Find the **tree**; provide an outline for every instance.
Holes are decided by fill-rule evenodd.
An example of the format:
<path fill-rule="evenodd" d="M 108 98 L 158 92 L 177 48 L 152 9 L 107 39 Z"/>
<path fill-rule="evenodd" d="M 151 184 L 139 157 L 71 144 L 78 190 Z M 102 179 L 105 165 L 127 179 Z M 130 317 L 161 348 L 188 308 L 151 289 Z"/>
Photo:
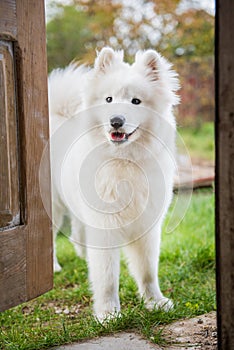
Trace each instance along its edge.
<path fill-rule="evenodd" d="M 214 33 L 214 17 L 204 10 L 192 8 L 182 8 L 180 0 L 134 0 L 130 1 L 116 0 L 70 0 L 70 5 L 53 4 L 57 9 L 56 13 L 47 26 L 48 62 L 49 70 L 59 66 L 63 67 L 75 59 L 89 63 L 93 62 L 96 55 L 96 50 L 104 46 L 111 46 L 115 49 L 125 49 L 125 59 L 131 62 L 137 50 L 141 49 L 154 48 L 159 51 L 174 63 L 175 68 L 181 76 L 181 88 L 182 103 L 178 110 L 179 119 L 183 124 L 184 119 L 190 120 L 197 120 L 212 119 L 214 112 L 213 69 Z"/>
<path fill-rule="evenodd" d="M 197 10 L 191 9 L 178 15 L 177 18 L 175 27 L 173 31 L 163 38 L 161 45 L 167 53 L 171 56 L 184 56 L 187 60 L 189 56 L 190 57 L 198 57 L 213 56 L 214 50 L 214 17 L 203 10 Z"/>
<path fill-rule="evenodd" d="M 194 10 L 178 11 L 179 0 L 164 0 L 156 1 L 136 0 L 125 3 L 124 1 L 90 0 L 73 0 L 71 5 L 56 5 L 59 10 L 55 16 L 47 25 L 48 41 L 48 56 L 50 69 L 53 65 L 62 65 L 67 64 L 76 57 L 80 59 L 84 58 L 87 61 L 93 60 L 95 50 L 100 48 L 105 45 L 113 46 L 116 49 L 124 48 L 130 61 L 137 50 L 151 47 L 155 47 L 164 54 L 171 58 L 177 56 L 196 56 L 213 55 L 213 49 L 214 21 L 213 17 L 203 10 Z"/>
<path fill-rule="evenodd" d="M 118 16 L 118 12 L 121 8 L 121 5 L 116 4 L 112 4 L 112 2 L 103 0 L 97 1 L 88 1 L 83 0 L 79 1 L 73 1 L 73 5 L 64 5 L 53 3 L 53 4 L 57 9 L 55 16 L 47 23 L 47 41 L 48 63 L 49 70 L 56 67 L 62 67 L 70 63 L 73 59 L 78 59 L 79 61 L 92 62 L 95 56 L 96 49 L 100 48 L 105 45 L 112 45 L 114 42 L 114 19 Z"/>

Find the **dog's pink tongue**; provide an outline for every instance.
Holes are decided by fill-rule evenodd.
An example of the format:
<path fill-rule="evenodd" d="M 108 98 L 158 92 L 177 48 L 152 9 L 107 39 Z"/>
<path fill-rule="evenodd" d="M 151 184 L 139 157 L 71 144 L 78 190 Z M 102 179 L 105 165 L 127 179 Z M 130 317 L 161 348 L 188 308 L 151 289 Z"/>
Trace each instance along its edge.
<path fill-rule="evenodd" d="M 113 132 L 112 131 L 111 136 L 112 141 L 121 141 L 125 138 L 125 134 L 123 133 L 117 132 Z"/>

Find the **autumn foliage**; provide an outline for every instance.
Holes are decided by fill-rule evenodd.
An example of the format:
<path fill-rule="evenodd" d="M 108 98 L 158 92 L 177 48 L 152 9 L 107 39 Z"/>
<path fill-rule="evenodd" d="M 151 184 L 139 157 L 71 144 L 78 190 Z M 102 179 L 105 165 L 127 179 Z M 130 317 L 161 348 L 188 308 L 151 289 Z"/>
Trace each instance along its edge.
<path fill-rule="evenodd" d="M 55 67 L 63 67 L 75 59 L 81 62 L 93 62 L 97 50 L 106 45 L 118 49 L 124 49 L 127 61 L 131 62 L 137 50 L 141 49 L 154 48 L 159 51 L 172 62 L 180 76 L 181 84 L 181 103 L 177 111 L 179 124 L 183 125 L 188 123 L 198 127 L 204 121 L 213 120 L 214 114 L 214 61 L 213 57 L 214 45 L 214 17 L 203 9 L 183 8 L 180 0 L 154 0 L 150 1 L 142 0 L 123 1 L 119 0 L 71 0 L 68 5 L 59 4 L 55 1 L 50 5 L 53 9 L 53 15 L 48 22 L 47 27 L 48 61 L 49 70 Z"/>

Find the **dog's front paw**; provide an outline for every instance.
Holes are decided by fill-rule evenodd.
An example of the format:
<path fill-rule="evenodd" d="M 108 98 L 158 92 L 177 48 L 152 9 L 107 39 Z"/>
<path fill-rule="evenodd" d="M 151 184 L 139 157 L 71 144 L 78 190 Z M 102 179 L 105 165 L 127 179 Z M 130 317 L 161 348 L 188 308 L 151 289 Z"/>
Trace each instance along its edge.
<path fill-rule="evenodd" d="M 108 323 L 110 320 L 119 318 L 120 316 L 121 318 L 121 314 L 120 311 L 113 311 L 115 312 L 103 313 L 96 314 L 96 317 L 99 322 L 103 324 Z"/>
<path fill-rule="evenodd" d="M 114 318 L 116 318 L 120 316 L 120 306 L 119 302 L 115 301 L 110 301 L 102 304 L 98 303 L 95 303 L 94 307 L 95 315 L 99 322 L 104 323 L 109 321 Z"/>
<path fill-rule="evenodd" d="M 155 300 L 151 299 L 145 302 L 145 305 L 148 310 L 153 310 L 153 309 L 166 311 L 167 312 L 171 310 L 174 306 L 173 302 L 169 299 L 165 297 L 162 298 L 158 300 Z"/>

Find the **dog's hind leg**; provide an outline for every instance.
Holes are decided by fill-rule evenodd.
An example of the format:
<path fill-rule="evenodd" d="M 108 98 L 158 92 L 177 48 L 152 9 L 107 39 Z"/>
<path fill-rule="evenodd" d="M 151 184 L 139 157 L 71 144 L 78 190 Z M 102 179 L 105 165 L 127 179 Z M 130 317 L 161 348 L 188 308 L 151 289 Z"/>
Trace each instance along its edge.
<path fill-rule="evenodd" d="M 74 246 L 76 253 L 79 257 L 84 258 L 86 257 L 86 243 L 85 232 L 85 228 L 81 221 L 76 217 L 73 215 L 71 215 L 71 233 L 70 240 Z"/>
<path fill-rule="evenodd" d="M 52 224 L 53 232 L 53 248 L 54 246 L 53 254 L 54 268 L 54 272 L 58 272 L 61 271 L 61 267 L 57 259 L 56 248 L 56 240 L 57 234 L 61 228 L 62 226 L 65 213 L 65 211 L 64 206 L 57 201 L 55 203 L 53 200 L 53 206 L 52 210 L 53 214 L 53 226 Z"/>

